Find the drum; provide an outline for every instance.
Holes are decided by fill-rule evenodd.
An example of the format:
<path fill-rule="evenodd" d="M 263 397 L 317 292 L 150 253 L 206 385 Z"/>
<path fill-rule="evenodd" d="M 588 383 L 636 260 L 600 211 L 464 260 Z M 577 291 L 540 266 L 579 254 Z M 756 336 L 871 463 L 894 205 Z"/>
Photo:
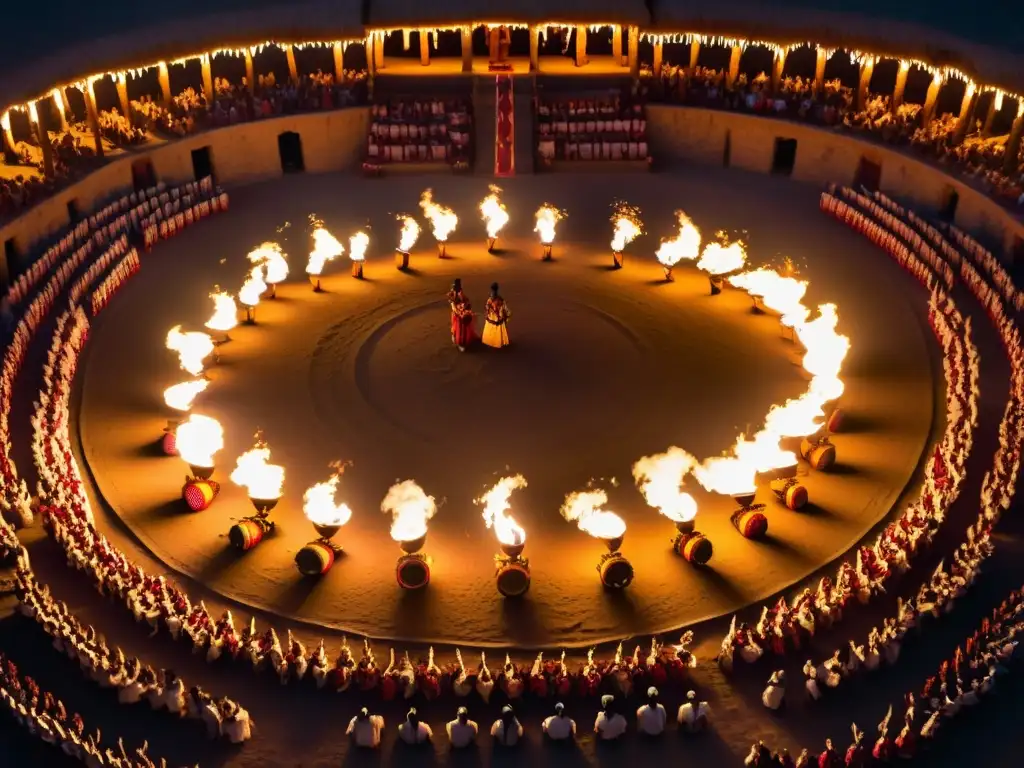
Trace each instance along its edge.
<path fill-rule="evenodd" d="M 702 566 L 709 562 L 713 554 L 713 545 L 702 533 L 695 531 L 691 533 L 681 533 L 677 535 L 673 543 L 673 548 L 676 553 L 689 563 Z"/>
<path fill-rule="evenodd" d="M 801 484 L 794 478 L 774 481 L 770 484 L 772 490 L 781 502 L 788 508 L 792 510 L 797 510 L 802 508 L 808 503 L 808 493 L 806 487 Z"/>
<path fill-rule="evenodd" d="M 634 577 L 634 570 L 631 564 L 621 553 L 616 552 L 605 556 L 598 568 L 602 584 L 609 589 L 622 589 L 630 585 Z"/>
<path fill-rule="evenodd" d="M 621 269 L 624 265 L 624 253 L 617 251 L 613 251 L 613 269 Z"/>
<path fill-rule="evenodd" d="M 295 563 L 300 573 L 304 576 L 319 576 L 327 573 L 335 562 L 335 552 L 331 547 L 320 541 L 314 541 L 306 545 L 298 551 L 295 557 Z"/>
<path fill-rule="evenodd" d="M 768 519 L 764 514 L 755 509 L 740 509 L 732 515 L 731 520 L 734 526 L 745 538 L 752 539 L 760 539 L 766 536 L 768 528 Z"/>
<path fill-rule="evenodd" d="M 359 279 L 363 278 L 363 260 L 351 260 L 351 273 L 353 278 Z"/>
<path fill-rule="evenodd" d="M 801 455 L 810 465 L 813 468 L 820 471 L 826 470 L 834 464 L 836 456 L 835 446 L 829 442 L 825 441 L 816 443 L 812 443 L 805 440 L 801 445 Z"/>
<path fill-rule="evenodd" d="M 400 270 L 406 270 L 409 266 L 409 254 L 404 252 L 396 251 L 395 258 L 396 268 Z"/>
<path fill-rule="evenodd" d="M 182 497 L 192 512 L 200 512 L 208 509 L 220 492 L 220 484 L 215 481 L 196 479 L 187 479 L 182 489 Z"/>
<path fill-rule="evenodd" d="M 251 518 L 245 518 L 238 523 L 231 527 L 229 531 L 229 540 L 234 547 L 243 551 L 251 550 L 259 544 L 270 529 L 268 525 Z"/>
<path fill-rule="evenodd" d="M 430 564 L 426 556 L 417 553 L 415 554 L 407 554 L 400 557 L 396 565 L 396 578 L 400 588 L 413 590 L 424 588 L 430 583 Z"/>
<path fill-rule="evenodd" d="M 503 563 L 498 569 L 496 575 L 496 585 L 499 592 L 506 597 L 518 597 L 524 595 L 529 589 L 531 581 L 529 566 L 521 560 L 516 560 Z"/>
<path fill-rule="evenodd" d="M 827 428 L 830 433 L 835 433 L 841 430 L 844 419 L 844 414 L 841 408 L 836 407 L 832 411 L 826 423 Z"/>
<path fill-rule="evenodd" d="M 161 442 L 161 447 L 166 456 L 174 456 L 178 455 L 176 444 L 176 435 L 174 431 L 165 432 Z"/>

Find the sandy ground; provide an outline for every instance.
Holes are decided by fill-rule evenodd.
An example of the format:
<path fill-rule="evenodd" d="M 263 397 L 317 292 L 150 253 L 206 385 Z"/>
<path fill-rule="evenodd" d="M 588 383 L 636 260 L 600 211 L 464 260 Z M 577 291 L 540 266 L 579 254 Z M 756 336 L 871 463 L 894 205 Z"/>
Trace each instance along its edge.
<path fill-rule="evenodd" d="M 486 255 L 476 204 L 486 191 L 480 180 L 443 177 L 359 181 L 337 176 L 295 177 L 238 191 L 230 212 L 155 250 L 131 285 L 102 316 L 90 338 L 82 399 L 81 437 L 100 491 L 139 540 L 168 566 L 245 605 L 351 633 L 421 642 L 528 647 L 578 646 L 667 630 L 733 611 L 785 588 L 843 552 L 886 514 L 911 479 L 931 426 L 934 388 L 920 295 L 907 292 L 908 280 L 857 237 L 814 213 L 816 192 L 764 177 L 704 172 L 698 175 L 517 178 L 505 186 L 512 220 L 498 256 Z M 760 545 L 742 539 L 728 521 L 734 502 L 696 490 L 699 526 L 717 546 L 712 571 L 695 571 L 670 552 L 671 525 L 645 505 L 630 479 L 632 461 L 676 443 L 703 457 L 728 449 L 739 430 L 760 424 L 769 406 L 805 390 L 792 345 L 780 337 L 777 320 L 751 314 L 748 298 L 736 290 L 713 299 L 700 272 L 679 267 L 675 284 L 665 285 L 652 254 L 660 235 L 670 234 L 674 208 L 685 208 L 709 238 L 717 229 L 744 230 L 754 265 L 792 256 L 811 283 L 810 301 L 834 301 L 854 346 L 846 365 L 848 429 L 836 439 L 841 465 L 828 474 L 805 476 L 815 507 L 803 514 L 786 510 L 762 487 L 773 537 Z M 186 465 L 152 450 L 165 416 L 159 393 L 183 377 L 162 339 L 172 324 L 198 329 L 210 312 L 209 287 L 240 285 L 248 248 L 269 237 L 279 239 L 291 256 L 293 278 L 258 310 L 258 325 L 234 330 L 196 410 L 219 417 L 228 434 L 221 460 L 222 495 L 207 513 L 190 515 L 177 497 Z M 235 456 L 246 449 L 259 426 L 288 474 L 275 537 L 244 557 L 227 548 L 230 522 L 251 511 L 243 490 L 226 481 Z M 431 589 L 411 596 L 395 587 L 392 564 L 398 554 L 378 505 L 390 482 L 412 476 L 441 502 L 425 548 L 434 561 Z M 527 531 L 534 586 L 521 603 L 498 600 L 493 587 L 495 541 L 472 501 L 501 474 L 522 472 L 530 486 L 512 497 L 514 513 Z M 341 492 L 356 514 L 338 537 L 347 554 L 323 580 L 302 580 L 293 566 L 294 553 L 314 535 L 301 513 L 301 490 L 326 477 L 330 460 L 353 458 Z M 629 525 L 624 551 L 637 568 L 636 582 L 626 594 L 608 594 L 601 589 L 595 566 L 604 547 L 559 517 L 562 497 L 596 477 Z M 513 312 L 511 349 L 457 352 L 448 338 L 445 289 L 457 274 L 480 309 L 491 281 L 498 280 Z M 325 280 L 326 294 L 314 295 L 302 274 L 309 239 L 304 220 L 315 211 L 340 238 L 369 221 L 374 236 L 363 282 L 348 277 L 346 260 Z M 412 255 L 413 273 L 400 273 L 393 266 L 394 212 L 415 211 L 418 194 L 427 183 L 462 219 L 446 260 L 437 259 L 427 232 Z M 650 235 L 633 243 L 622 272 L 610 272 L 608 205 L 618 195 L 642 206 Z M 531 214 L 545 200 L 567 208 L 553 264 L 540 264 Z"/>

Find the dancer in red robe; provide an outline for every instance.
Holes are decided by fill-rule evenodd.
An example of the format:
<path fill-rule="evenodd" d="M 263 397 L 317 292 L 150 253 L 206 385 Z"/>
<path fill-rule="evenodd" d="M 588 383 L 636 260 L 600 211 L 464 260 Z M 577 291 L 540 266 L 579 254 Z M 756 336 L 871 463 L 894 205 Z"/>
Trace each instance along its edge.
<path fill-rule="evenodd" d="M 446 296 L 451 308 L 451 333 L 453 343 L 458 347 L 459 351 L 464 351 L 476 338 L 473 322 L 474 318 L 470 301 L 462 289 L 461 279 L 455 278 L 452 288 Z"/>

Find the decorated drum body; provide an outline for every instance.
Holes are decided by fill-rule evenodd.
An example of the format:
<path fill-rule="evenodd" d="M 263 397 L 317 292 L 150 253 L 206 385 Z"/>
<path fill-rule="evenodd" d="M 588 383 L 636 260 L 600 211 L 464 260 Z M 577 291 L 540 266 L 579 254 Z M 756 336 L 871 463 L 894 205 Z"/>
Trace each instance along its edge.
<path fill-rule="evenodd" d="M 496 585 L 499 592 L 506 597 L 520 597 L 528 591 L 531 583 L 531 579 L 529 567 L 521 561 L 513 561 L 502 564 L 498 569 L 496 575 Z"/>
<path fill-rule="evenodd" d="M 295 557 L 296 566 L 303 576 L 319 576 L 327 573 L 335 562 L 335 552 L 331 547 L 319 541 L 315 541 L 308 544 L 298 551 Z"/>
<path fill-rule="evenodd" d="M 229 539 L 232 545 L 238 549 L 245 551 L 250 550 L 256 546 L 262 541 L 264 534 L 264 528 L 256 522 L 247 518 L 232 526 L 229 532 Z"/>
<path fill-rule="evenodd" d="M 634 577 L 633 567 L 627 559 L 619 553 L 614 553 L 604 558 L 598 568 L 602 584 L 608 589 L 621 589 L 630 585 Z"/>
<path fill-rule="evenodd" d="M 430 581 L 430 567 L 428 559 L 424 556 L 419 554 L 408 554 L 399 558 L 396 567 L 396 578 L 399 585 L 405 589 L 418 589 L 426 587 Z"/>
<path fill-rule="evenodd" d="M 182 498 L 192 512 L 200 512 L 206 510 L 213 502 L 219 493 L 220 485 L 214 481 L 191 478 L 186 481 L 182 489 Z"/>
<path fill-rule="evenodd" d="M 829 469 L 835 463 L 836 453 L 834 445 L 830 443 L 822 443 L 810 449 L 806 458 L 811 467 L 817 470 L 822 471 Z"/>
<path fill-rule="evenodd" d="M 690 533 L 680 533 L 675 539 L 673 545 L 674 551 L 689 563 L 696 565 L 704 565 L 709 562 L 713 554 L 712 542 L 699 532 L 695 531 Z"/>
<path fill-rule="evenodd" d="M 762 538 L 767 534 L 768 526 L 768 521 L 766 516 L 761 512 L 754 510 L 741 510 L 733 514 L 732 518 L 732 523 L 743 536 L 749 539 L 758 539 Z"/>
<path fill-rule="evenodd" d="M 806 487 L 792 479 L 787 480 L 781 480 L 772 482 L 771 487 L 773 491 L 782 503 L 788 508 L 792 510 L 797 510 L 803 508 L 808 502 L 808 493 Z"/>
<path fill-rule="evenodd" d="M 844 418 L 844 414 L 841 408 L 837 408 L 833 409 L 827 421 L 827 428 L 830 433 L 835 433 L 841 431 Z"/>
<path fill-rule="evenodd" d="M 170 456 L 174 456 L 178 455 L 176 444 L 176 434 L 172 431 L 166 431 L 161 442 L 162 449 L 165 455 Z"/>

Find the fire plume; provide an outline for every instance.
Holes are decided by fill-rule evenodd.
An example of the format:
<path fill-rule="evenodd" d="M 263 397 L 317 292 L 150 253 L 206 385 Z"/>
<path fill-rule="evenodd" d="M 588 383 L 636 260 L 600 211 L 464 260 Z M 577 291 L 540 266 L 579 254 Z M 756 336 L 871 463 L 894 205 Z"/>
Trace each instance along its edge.
<path fill-rule="evenodd" d="M 750 463 L 734 456 L 710 457 L 693 469 L 694 475 L 703 488 L 711 492 L 727 495 L 742 493 L 753 493 L 756 489 L 755 475 L 758 469 Z"/>
<path fill-rule="evenodd" d="M 780 435 L 764 428 L 750 439 L 742 435 L 738 438 L 733 450 L 738 460 L 744 464 L 751 467 L 757 472 L 765 472 L 786 467 L 794 467 L 798 464 L 796 454 L 781 447 L 780 442 Z"/>
<path fill-rule="evenodd" d="M 254 266 L 250 271 L 247 278 L 239 291 L 238 298 L 239 302 L 247 307 L 255 307 L 260 303 L 261 297 L 267 289 L 267 285 L 263 277 L 263 270 L 261 266 Z"/>
<path fill-rule="evenodd" d="M 509 221 L 509 215 L 505 206 L 500 200 L 501 188 L 492 184 L 488 186 L 491 193 L 481 202 L 479 209 L 486 226 L 488 238 L 496 238 L 500 232 Z"/>
<path fill-rule="evenodd" d="M 683 260 L 691 261 L 697 259 L 700 253 L 701 237 L 700 231 L 684 211 L 678 210 L 676 214 L 678 221 L 678 232 L 674 238 L 663 240 L 656 254 L 658 261 L 666 267 L 671 267 Z"/>
<path fill-rule="evenodd" d="M 399 239 L 398 251 L 402 253 L 409 253 L 417 241 L 421 230 L 419 223 L 412 216 L 404 214 L 397 215 L 397 220 L 401 222 L 401 227 Z"/>
<path fill-rule="evenodd" d="M 335 499 L 341 474 L 338 470 L 328 480 L 314 485 L 305 491 L 303 498 L 303 512 L 307 519 L 315 525 L 334 526 L 344 525 L 351 519 L 352 511 L 345 503 L 337 503 Z"/>
<path fill-rule="evenodd" d="M 234 297 L 229 293 L 216 288 L 210 295 L 214 303 L 214 309 L 213 314 L 205 324 L 206 329 L 222 333 L 226 333 L 236 327 L 238 323 L 238 309 Z"/>
<path fill-rule="evenodd" d="M 814 434 L 823 426 L 824 414 L 822 408 L 823 401 L 810 391 L 799 398 L 788 400 L 785 405 L 775 405 L 769 410 L 765 422 L 765 429 L 780 437 L 804 437 Z"/>
<path fill-rule="evenodd" d="M 194 376 L 199 376 L 204 371 L 204 361 L 214 350 L 214 343 L 211 337 L 203 332 L 181 332 L 181 326 L 177 325 L 168 332 L 166 339 L 166 348 L 178 354 L 181 368 Z"/>
<path fill-rule="evenodd" d="M 270 449 L 258 431 L 254 447 L 237 458 L 235 470 L 231 473 L 230 478 L 233 483 L 246 488 L 251 499 L 268 500 L 278 499 L 282 496 L 285 471 L 283 467 L 269 463 Z"/>
<path fill-rule="evenodd" d="M 313 224 L 312 236 L 314 245 L 307 262 L 306 273 L 312 275 L 320 275 L 326 263 L 344 254 L 344 247 L 341 242 L 324 227 L 322 223 L 314 218 L 310 220 Z"/>
<path fill-rule="evenodd" d="M 195 398 L 208 387 L 209 381 L 205 379 L 195 379 L 197 380 L 183 382 L 172 386 L 165 389 L 163 395 L 165 404 L 174 410 L 185 412 L 190 410 Z"/>
<path fill-rule="evenodd" d="M 810 311 L 801 303 L 809 285 L 807 281 L 781 275 L 774 269 L 763 267 L 756 270 L 740 273 L 727 278 L 730 284 L 745 291 L 752 296 L 761 299 L 764 307 L 780 315 L 784 325 L 791 327 L 806 320 Z"/>
<path fill-rule="evenodd" d="M 394 540 L 400 542 L 414 541 L 426 535 L 427 531 L 427 521 L 434 516 L 437 510 L 434 498 L 430 496 L 413 480 L 405 480 L 394 485 L 389 489 L 381 504 L 382 512 L 391 514 L 393 518 L 390 534 Z"/>
<path fill-rule="evenodd" d="M 263 268 L 265 281 L 269 286 L 282 282 L 287 278 L 289 271 L 289 266 L 285 255 L 280 245 L 275 242 L 265 242 L 253 249 L 247 256 L 248 260 L 255 265 Z"/>
<path fill-rule="evenodd" d="M 196 414 L 191 414 L 187 420 L 178 425 L 175 431 L 176 447 L 181 458 L 191 465 L 198 467 L 211 467 L 215 466 L 214 455 L 224 447 L 224 434 L 220 423 L 214 418 Z"/>
<path fill-rule="evenodd" d="M 369 235 L 362 231 L 352 235 L 349 239 L 349 257 L 351 261 L 365 261 L 366 253 L 369 243 Z"/>
<path fill-rule="evenodd" d="M 431 189 L 427 189 L 421 194 L 420 206 L 426 219 L 430 221 L 433 235 L 436 241 L 441 243 L 446 242 L 448 238 L 455 229 L 458 223 L 458 218 L 452 209 L 434 202 Z"/>
<path fill-rule="evenodd" d="M 485 494 L 474 502 L 484 506 L 483 515 L 487 527 L 493 528 L 500 543 L 510 545 L 524 544 L 526 537 L 526 532 L 513 518 L 509 513 L 510 506 L 509 502 L 510 496 L 513 491 L 527 486 L 527 480 L 521 475 L 503 477 Z"/>
<path fill-rule="evenodd" d="M 692 496 L 682 490 L 683 479 L 697 464 L 696 458 L 680 448 L 673 446 L 663 453 L 641 458 L 633 466 L 634 479 L 649 506 L 658 509 L 660 513 L 674 522 L 690 522 L 697 514 L 697 505 Z"/>
<path fill-rule="evenodd" d="M 554 242 L 556 231 L 556 226 L 558 222 L 565 218 L 567 214 L 562 210 L 550 204 L 545 203 L 540 207 L 536 213 L 536 223 L 534 231 L 538 233 L 542 244 L 548 245 Z"/>
<path fill-rule="evenodd" d="M 725 239 L 724 233 L 719 233 L 719 241 L 711 242 L 706 245 L 702 254 L 697 263 L 698 268 L 714 276 L 723 275 L 741 269 L 746 261 L 746 253 L 743 243 L 737 240 L 730 243 Z"/>
<path fill-rule="evenodd" d="M 615 252 L 620 252 L 631 242 L 643 232 L 643 227 L 640 209 L 623 202 L 614 203 L 613 213 L 610 219 L 613 225 L 613 239 L 611 243 L 611 249 Z"/>
<path fill-rule="evenodd" d="M 626 529 L 625 521 L 618 514 L 602 508 L 608 501 L 606 491 L 598 489 L 590 489 L 568 493 L 560 511 L 564 518 L 570 522 L 575 522 L 582 531 L 594 537 L 609 540 L 624 536 Z"/>

